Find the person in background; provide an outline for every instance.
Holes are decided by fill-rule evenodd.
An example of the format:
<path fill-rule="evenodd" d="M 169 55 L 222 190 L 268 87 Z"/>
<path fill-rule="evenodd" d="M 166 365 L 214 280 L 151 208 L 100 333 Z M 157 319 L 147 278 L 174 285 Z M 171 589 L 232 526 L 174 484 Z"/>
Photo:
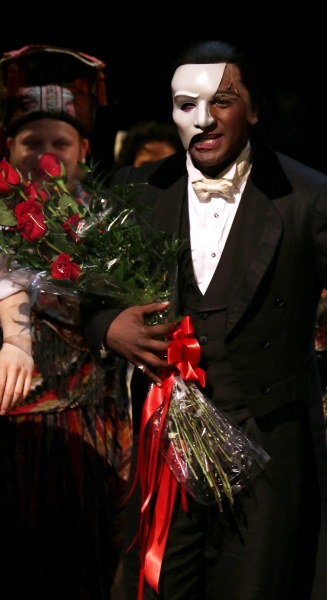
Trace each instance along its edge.
<path fill-rule="evenodd" d="M 131 445 L 131 428 L 128 398 L 115 394 L 118 387 L 114 373 L 105 374 L 93 361 L 83 339 L 80 328 L 78 302 L 68 297 L 39 292 L 32 308 L 32 345 L 35 364 L 31 391 L 19 406 L 13 407 L 0 421 L 0 474 L 1 494 L 0 543 L 3 551 L 0 596 L 3 600 L 21 598 L 24 593 L 36 600 L 61 598 L 65 600 L 108 600 L 121 553 L 123 508 Z M 5 54 L 0 62 L 0 103 L 3 149 L 11 165 L 36 182 L 41 178 L 36 171 L 39 159 L 45 153 L 55 154 L 65 165 L 68 189 L 87 203 L 87 195 L 83 191 L 83 173 L 77 162 L 85 163 L 90 152 L 89 137 L 94 126 L 97 106 L 106 104 L 106 90 L 103 70 L 105 66 L 100 60 L 70 49 L 48 46 L 32 45 Z"/>
<path fill-rule="evenodd" d="M 111 173 L 112 177 L 122 166 L 131 165 L 137 167 L 165 158 L 181 150 L 182 146 L 176 125 L 168 122 L 159 122 L 155 120 L 149 121 L 141 121 L 135 124 L 127 131 L 118 131 L 116 137 L 114 148 L 114 165 Z"/>

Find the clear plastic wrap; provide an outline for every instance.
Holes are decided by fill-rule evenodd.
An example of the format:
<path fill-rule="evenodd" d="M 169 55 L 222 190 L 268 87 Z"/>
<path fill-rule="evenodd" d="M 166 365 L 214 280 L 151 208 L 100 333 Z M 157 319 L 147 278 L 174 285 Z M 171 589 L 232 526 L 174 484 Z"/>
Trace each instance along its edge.
<path fill-rule="evenodd" d="M 167 414 L 160 437 L 159 448 L 176 478 L 185 489 L 199 502 L 203 504 L 217 503 L 222 512 L 222 501 L 225 497 L 232 506 L 233 496 L 245 486 L 248 479 L 254 478 L 265 466 L 269 459 L 267 453 L 209 401 L 193 381 L 185 381 L 178 375 L 174 382 Z M 154 431 L 157 435 L 162 410 L 158 410 L 154 419 Z"/>

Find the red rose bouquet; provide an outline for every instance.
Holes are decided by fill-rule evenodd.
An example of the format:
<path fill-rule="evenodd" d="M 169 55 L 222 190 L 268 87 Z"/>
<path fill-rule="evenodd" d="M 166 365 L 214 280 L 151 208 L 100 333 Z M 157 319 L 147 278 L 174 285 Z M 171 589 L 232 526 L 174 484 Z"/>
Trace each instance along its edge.
<path fill-rule="evenodd" d="M 111 304 L 122 308 L 136 304 L 142 304 L 155 300 L 165 300 L 169 294 L 167 275 L 170 266 L 174 264 L 179 245 L 177 241 L 148 227 L 146 238 L 139 223 L 142 219 L 142 207 L 135 207 L 138 190 L 137 186 L 131 185 L 124 189 L 109 192 L 98 177 L 94 177 L 92 168 L 80 163 L 79 167 L 88 173 L 88 182 L 85 186 L 86 193 L 83 201 L 73 196 L 65 187 L 65 167 L 54 154 L 44 154 L 40 159 L 37 172 L 45 178 L 40 184 L 26 180 L 18 170 L 12 168 L 4 158 L 0 164 L 0 251 L 8 257 L 7 265 L 13 282 L 21 284 L 23 288 L 73 295 L 82 295 L 86 299 L 95 293 L 102 296 Z M 4 275 L 8 280 L 8 271 Z"/>

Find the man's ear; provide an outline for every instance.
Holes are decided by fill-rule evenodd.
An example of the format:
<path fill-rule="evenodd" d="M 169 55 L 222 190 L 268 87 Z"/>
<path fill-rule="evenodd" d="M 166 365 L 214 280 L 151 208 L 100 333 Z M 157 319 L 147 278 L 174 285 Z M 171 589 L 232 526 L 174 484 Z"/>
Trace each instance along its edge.
<path fill-rule="evenodd" d="M 250 125 L 255 125 L 258 121 L 258 114 L 259 108 L 257 104 L 257 103 L 253 106 L 248 107 L 247 112 L 247 119 Z"/>
<path fill-rule="evenodd" d="M 10 154 L 14 141 L 14 138 L 10 137 L 9 136 L 6 140 L 6 146 Z"/>
<path fill-rule="evenodd" d="M 89 138 L 83 138 L 81 142 L 81 162 L 85 163 L 86 162 L 86 158 L 91 151 L 90 148 Z"/>

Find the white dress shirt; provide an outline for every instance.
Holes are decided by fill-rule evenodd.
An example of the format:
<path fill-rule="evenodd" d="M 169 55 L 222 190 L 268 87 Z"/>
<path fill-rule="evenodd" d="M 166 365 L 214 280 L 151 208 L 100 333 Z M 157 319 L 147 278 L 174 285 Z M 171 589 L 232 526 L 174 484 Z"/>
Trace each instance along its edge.
<path fill-rule="evenodd" d="M 188 202 L 190 226 L 190 238 L 194 275 L 201 293 L 205 293 L 219 262 L 248 178 L 251 170 L 251 164 L 241 179 L 241 183 L 237 192 L 228 200 L 216 194 L 210 194 L 206 200 L 199 200 L 193 188 L 192 183 L 203 178 L 209 179 L 208 175 L 204 175 L 194 166 L 188 151 L 187 153 L 188 189 Z M 238 164 L 249 157 L 251 153 L 250 143 L 248 143 L 236 161 L 224 172 L 219 174 L 219 178 L 233 179 Z"/>

